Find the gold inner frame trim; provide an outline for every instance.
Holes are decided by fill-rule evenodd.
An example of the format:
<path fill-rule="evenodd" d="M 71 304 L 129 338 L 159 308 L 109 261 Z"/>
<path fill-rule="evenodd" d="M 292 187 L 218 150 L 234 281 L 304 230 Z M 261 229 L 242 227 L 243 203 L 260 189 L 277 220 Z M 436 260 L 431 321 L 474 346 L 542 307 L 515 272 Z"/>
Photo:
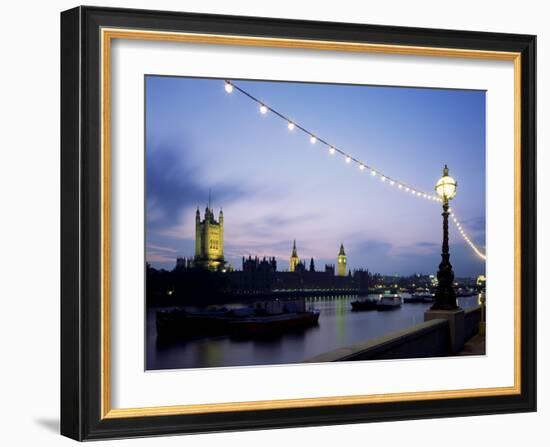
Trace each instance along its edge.
<path fill-rule="evenodd" d="M 294 39 L 152 31 L 112 28 L 101 28 L 101 36 L 101 201 L 101 348 L 101 419 L 194 414 L 217 412 L 246 411 L 375 403 L 511 395 L 521 393 L 521 210 L 521 53 L 445 48 Z M 450 390 L 360 395 L 236 402 L 131 408 L 111 408 L 110 327 L 110 127 L 110 99 L 111 43 L 112 39 L 119 39 L 264 47 L 404 55 L 514 61 L 514 273 L 514 385 L 507 387 L 481 388 Z"/>

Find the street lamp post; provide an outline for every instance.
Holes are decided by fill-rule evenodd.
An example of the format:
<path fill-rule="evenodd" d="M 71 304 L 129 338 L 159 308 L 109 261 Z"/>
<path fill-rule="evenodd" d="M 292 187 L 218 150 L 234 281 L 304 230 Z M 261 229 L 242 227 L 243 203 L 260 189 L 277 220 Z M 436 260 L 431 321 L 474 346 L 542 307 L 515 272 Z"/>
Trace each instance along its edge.
<path fill-rule="evenodd" d="M 441 261 L 437 275 L 438 283 L 434 299 L 434 303 L 430 310 L 455 310 L 459 309 L 454 288 L 454 274 L 450 260 L 448 230 L 449 202 L 456 195 L 457 183 L 453 178 L 449 176 L 449 171 L 446 164 L 443 170 L 443 177 L 440 178 L 435 187 L 436 193 L 443 199 L 443 241 L 442 246 Z"/>

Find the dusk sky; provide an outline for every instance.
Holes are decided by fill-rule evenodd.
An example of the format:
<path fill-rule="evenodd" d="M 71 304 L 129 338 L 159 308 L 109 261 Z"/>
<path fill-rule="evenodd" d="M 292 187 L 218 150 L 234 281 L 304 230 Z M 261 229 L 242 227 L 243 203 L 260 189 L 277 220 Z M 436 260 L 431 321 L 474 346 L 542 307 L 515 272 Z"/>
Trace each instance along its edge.
<path fill-rule="evenodd" d="M 412 196 L 345 162 L 342 156 L 329 154 L 325 145 L 310 143 L 307 136 L 297 130 L 289 131 L 285 122 L 272 113 L 260 114 L 257 104 L 239 92 L 225 93 L 223 80 L 146 76 L 146 259 L 155 267 L 172 269 L 177 256 L 190 257 L 194 255 L 195 213 L 198 205 L 203 216 L 210 189 L 215 216 L 223 208 L 225 223 L 225 257 L 235 268 L 241 269 L 241 256 L 276 256 L 279 269 L 287 269 L 292 243 L 296 239 L 299 257 L 307 261 L 314 256 L 317 269 L 335 263 L 340 244 L 344 244 L 350 269 L 363 268 L 384 274 L 436 273 L 440 259 L 442 229 L 441 204 Z M 451 203 L 469 236 L 481 250 L 485 251 L 485 92 L 456 90 L 234 80 L 237 85 L 337 147 L 392 177 L 424 191 L 432 192 L 446 162 L 458 184 L 457 196 Z M 454 225 L 450 225 L 451 259 L 456 277 L 484 274 L 485 264 L 462 239 Z"/>

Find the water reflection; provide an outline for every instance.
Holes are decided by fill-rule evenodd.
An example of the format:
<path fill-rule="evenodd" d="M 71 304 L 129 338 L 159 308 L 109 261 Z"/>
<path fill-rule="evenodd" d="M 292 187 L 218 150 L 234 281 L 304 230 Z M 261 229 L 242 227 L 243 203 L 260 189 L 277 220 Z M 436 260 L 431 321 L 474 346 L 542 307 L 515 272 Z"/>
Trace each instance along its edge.
<path fill-rule="evenodd" d="M 310 357 L 345 346 L 361 342 L 424 322 L 424 313 L 431 304 L 403 304 L 399 309 L 385 312 L 372 311 L 362 312 L 352 312 L 350 303 L 357 299 L 356 295 L 351 297 L 325 298 L 308 301 L 308 306 L 321 310 L 319 325 L 297 331 L 254 340 L 223 336 L 213 337 L 194 340 L 184 340 L 162 343 L 156 338 L 155 317 L 155 310 L 149 310 L 147 316 L 147 369 L 165 369 L 256 365 L 299 363 Z M 458 298 L 460 306 L 465 309 L 478 305 L 479 296 Z"/>

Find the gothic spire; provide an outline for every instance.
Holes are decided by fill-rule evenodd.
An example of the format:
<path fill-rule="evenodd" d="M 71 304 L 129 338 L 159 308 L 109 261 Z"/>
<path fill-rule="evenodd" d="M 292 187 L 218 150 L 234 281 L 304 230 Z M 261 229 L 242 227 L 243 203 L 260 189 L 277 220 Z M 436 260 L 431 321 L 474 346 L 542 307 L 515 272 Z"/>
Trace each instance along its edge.
<path fill-rule="evenodd" d="M 345 256 L 345 253 L 343 244 L 342 242 L 340 248 L 339 252 L 339 256 Z"/>

